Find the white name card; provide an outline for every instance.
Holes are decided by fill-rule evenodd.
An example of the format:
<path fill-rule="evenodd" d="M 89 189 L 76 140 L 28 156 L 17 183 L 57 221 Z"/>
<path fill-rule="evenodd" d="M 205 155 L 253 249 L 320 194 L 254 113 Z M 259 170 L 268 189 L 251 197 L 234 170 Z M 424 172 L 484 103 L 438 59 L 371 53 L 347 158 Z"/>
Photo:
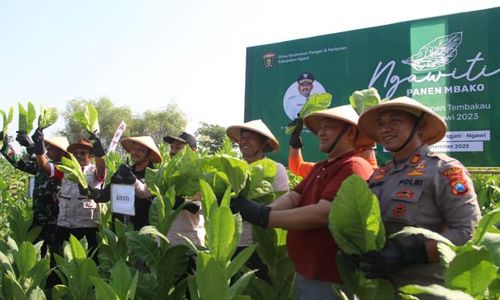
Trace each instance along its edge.
<path fill-rule="evenodd" d="M 135 216 L 134 200 L 135 200 L 135 185 L 117 184 L 111 184 L 111 208 L 113 213 L 116 213 L 128 215 Z"/>

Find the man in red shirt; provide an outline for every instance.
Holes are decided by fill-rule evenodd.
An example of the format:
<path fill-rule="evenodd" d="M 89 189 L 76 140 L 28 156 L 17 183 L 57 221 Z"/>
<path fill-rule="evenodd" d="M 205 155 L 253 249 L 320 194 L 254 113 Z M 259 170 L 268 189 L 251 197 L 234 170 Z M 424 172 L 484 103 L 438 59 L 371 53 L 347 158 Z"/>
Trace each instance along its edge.
<path fill-rule="evenodd" d="M 373 171 L 371 165 L 364 159 L 356 155 L 355 148 L 368 145 L 374 142 L 357 130 L 358 115 L 350 105 L 346 105 L 320 111 L 311 114 L 305 118 L 305 125 L 318 137 L 320 150 L 328 155 L 328 160 L 317 163 L 305 179 L 292 191 L 277 199 L 268 206 L 264 206 L 242 198 L 234 199 L 231 205 L 233 212 L 240 212 L 243 219 L 261 227 L 288 229 L 287 242 L 288 252 L 296 270 L 296 293 L 297 299 L 341 299 L 333 292 L 332 283 L 342 284 L 337 268 L 335 258 L 338 247 L 328 229 L 328 218 L 331 202 L 334 198 L 343 180 L 355 173 L 365 179 L 369 178 Z"/>

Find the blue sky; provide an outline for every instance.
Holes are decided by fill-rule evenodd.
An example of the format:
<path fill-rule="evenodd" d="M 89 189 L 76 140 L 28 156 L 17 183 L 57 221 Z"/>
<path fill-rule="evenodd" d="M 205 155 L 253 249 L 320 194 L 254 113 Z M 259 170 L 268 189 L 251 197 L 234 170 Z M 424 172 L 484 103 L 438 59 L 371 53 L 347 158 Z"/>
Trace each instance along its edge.
<path fill-rule="evenodd" d="M 156 110 L 175 102 L 186 115 L 189 123 L 187 130 L 194 132 L 201 121 L 226 126 L 243 121 L 245 77 L 245 56 L 247 47 L 380 25 L 453 13 L 500 6 L 500 1 L 429 0 L 409 1 L 324 1 L 266 0 L 240 1 L 218 0 L 208 1 L 194 0 L 188 1 L 158 0 L 136 1 L 125 0 L 49 1 L 0 0 L 0 109 L 6 110 L 13 105 L 17 116 L 17 102 L 25 104 L 30 101 L 37 105 L 42 102 L 47 106 L 54 106 L 62 111 L 66 102 L 74 98 L 87 99 L 109 98 L 117 105 L 128 105 L 137 115 L 148 109 Z M 16 120 L 9 130 L 15 132 Z"/>

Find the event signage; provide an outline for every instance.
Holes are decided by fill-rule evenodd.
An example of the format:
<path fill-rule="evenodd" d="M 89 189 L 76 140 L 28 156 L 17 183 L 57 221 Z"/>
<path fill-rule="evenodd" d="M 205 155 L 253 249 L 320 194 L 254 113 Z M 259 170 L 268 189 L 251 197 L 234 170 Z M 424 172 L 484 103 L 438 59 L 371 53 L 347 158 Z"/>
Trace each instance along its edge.
<path fill-rule="evenodd" d="M 311 94 L 327 92 L 333 95 L 332 107 L 346 104 L 353 91 L 373 87 L 377 89 L 382 98 L 392 99 L 401 96 L 409 96 L 427 106 L 441 116 L 449 127 L 446 136 L 431 148 L 437 152 L 444 152 L 459 159 L 467 166 L 486 167 L 500 167 L 500 155 L 495 154 L 500 145 L 500 122 L 494 120 L 500 116 L 500 41 L 498 34 L 500 30 L 500 7 L 484 10 L 437 17 L 326 35 L 247 48 L 245 104 L 245 120 L 262 119 L 276 136 L 282 146 L 279 152 L 271 156 L 280 162 L 287 163 L 289 136 L 285 134 L 285 128 L 293 119 Z M 320 161 L 326 156 L 318 150 L 318 142 L 311 132 L 306 130 L 303 134 L 304 143 L 303 154 L 306 161 Z M 313 79 L 312 84 L 305 87 L 298 83 L 298 78 L 305 75 Z M 378 146 L 378 158 L 382 163 L 391 157 Z"/>

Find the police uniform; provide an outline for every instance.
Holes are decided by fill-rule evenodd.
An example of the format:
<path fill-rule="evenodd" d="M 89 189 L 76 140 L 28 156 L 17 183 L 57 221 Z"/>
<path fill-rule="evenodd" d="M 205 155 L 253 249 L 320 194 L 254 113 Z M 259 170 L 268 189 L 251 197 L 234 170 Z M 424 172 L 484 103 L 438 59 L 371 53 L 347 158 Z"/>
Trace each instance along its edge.
<path fill-rule="evenodd" d="M 378 142 L 381 129 L 390 132 L 391 128 L 379 128 L 378 122 L 381 114 L 385 111 L 401 111 L 414 115 L 415 119 L 412 131 L 396 153 L 407 147 L 414 138 L 420 122 L 425 122 L 425 128 L 418 133 L 422 144 L 403 162 L 392 161 L 383 166 L 373 174 L 369 182 L 371 190 L 378 196 L 381 212 L 387 235 L 400 231 L 405 226 L 424 228 L 439 233 L 458 246 L 466 243 L 470 238 L 480 217 L 480 211 L 472 180 L 468 172 L 459 161 L 446 155 L 430 151 L 429 146 L 441 140 L 446 134 L 447 126 L 441 117 L 427 107 L 413 99 L 404 96 L 391 100 L 384 101 L 361 114 L 359 121 L 360 130 Z M 409 284 L 429 285 L 434 284 L 444 285 L 443 271 L 438 262 L 424 262 L 413 253 L 411 258 L 417 261 L 405 265 L 389 275 L 396 288 Z M 400 238 L 400 249 L 418 249 L 414 241 L 404 241 Z M 427 256 L 425 245 L 417 251 L 423 250 Z"/>

